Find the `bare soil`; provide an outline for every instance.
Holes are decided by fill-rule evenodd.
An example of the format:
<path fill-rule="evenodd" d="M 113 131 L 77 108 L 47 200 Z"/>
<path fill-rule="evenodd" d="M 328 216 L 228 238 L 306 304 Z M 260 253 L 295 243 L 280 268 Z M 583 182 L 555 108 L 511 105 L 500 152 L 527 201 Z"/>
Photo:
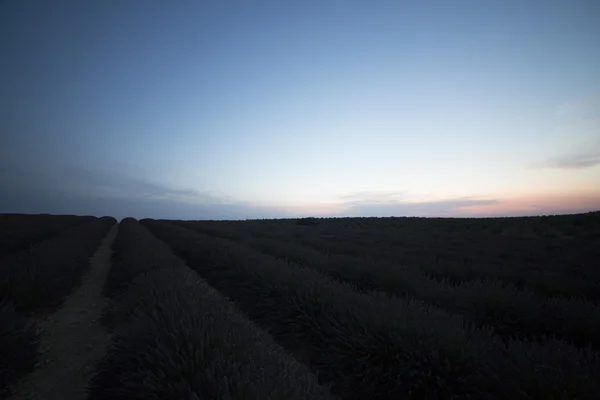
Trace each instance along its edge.
<path fill-rule="evenodd" d="M 110 266 L 111 248 L 119 226 L 115 223 L 90 261 L 90 269 L 84 277 L 80 286 L 63 304 L 61 308 L 51 315 L 35 318 L 40 327 L 41 335 L 40 349 L 41 355 L 39 364 L 33 372 L 25 376 L 14 388 L 14 394 L 9 400 L 30 399 L 51 400 L 55 399 L 66 400 L 82 400 L 87 398 L 87 385 L 96 364 L 103 356 L 110 341 L 110 335 L 100 323 L 99 319 L 107 301 L 102 295 L 102 289 Z"/>

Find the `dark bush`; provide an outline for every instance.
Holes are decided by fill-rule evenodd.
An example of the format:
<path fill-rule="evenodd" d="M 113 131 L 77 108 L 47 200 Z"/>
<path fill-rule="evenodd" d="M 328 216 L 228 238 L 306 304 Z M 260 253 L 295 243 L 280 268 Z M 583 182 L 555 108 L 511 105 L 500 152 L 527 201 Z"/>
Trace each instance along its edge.
<path fill-rule="evenodd" d="M 86 223 L 96 219 L 96 217 L 67 215 L 9 215 L 0 222 L 0 255 L 4 255 L 24 249 L 28 247 L 33 246 L 42 241 L 50 238 L 64 230 L 74 226 Z"/>
<path fill-rule="evenodd" d="M 9 302 L 4 301 L 0 303 L 0 400 L 8 397 L 10 391 L 9 386 L 15 384 L 17 380 L 33 370 L 39 357 L 38 349 L 39 345 L 39 337 L 36 326 L 28 322 L 26 317 L 17 312 Z"/>
<path fill-rule="evenodd" d="M 192 221 L 194 222 L 186 221 L 165 221 L 166 222 L 181 226 L 187 227 L 187 225 L 191 223 L 193 225 L 193 229 L 206 234 L 212 236 L 230 239 L 234 241 L 239 241 L 243 240 L 245 235 L 232 228 L 228 223 L 233 221 Z"/>
<path fill-rule="evenodd" d="M 145 282 L 146 275 L 135 278 L 139 284 L 130 288 L 137 298 L 148 300 L 124 313 L 131 315 L 130 321 L 121 324 L 115 332 L 107 355 L 98 366 L 97 373 L 91 384 L 90 399 L 271 399 L 332 399 L 326 389 L 318 385 L 316 379 L 309 370 L 290 357 L 266 334 L 245 318 L 217 292 L 202 282 L 190 271 L 183 275 L 164 269 L 149 272 L 149 280 Z"/>
<path fill-rule="evenodd" d="M 26 313 L 56 310 L 64 300 L 80 282 L 83 275 L 89 266 L 90 258 L 94 253 L 109 229 L 117 221 L 111 217 L 104 217 L 64 230 L 60 234 L 29 249 L 10 255 L 0 261 L 0 300 L 10 300 L 18 311 Z"/>
<path fill-rule="evenodd" d="M 307 218 L 302 218 L 298 219 L 296 224 L 302 226 L 315 226 L 319 225 L 319 222 L 317 218 L 313 217 L 305 217 Z"/>
<path fill-rule="evenodd" d="M 175 265 L 171 264 L 164 264 L 162 268 L 156 268 L 152 270 L 139 273 L 118 292 L 108 303 L 101 318 L 103 323 L 109 330 L 113 330 L 131 319 L 134 312 L 139 308 L 149 311 L 155 308 L 158 300 L 164 297 L 163 293 L 171 290 L 171 287 L 181 280 L 181 276 L 190 270 L 184 264 Z"/>
<path fill-rule="evenodd" d="M 160 268 L 171 267 L 174 261 L 174 258 L 168 245 L 161 241 L 156 239 L 145 227 L 141 225 L 134 218 L 126 218 L 121 221 L 118 232 L 112 247 L 113 252 L 111 260 L 112 265 L 110 269 L 103 289 L 103 293 L 106 297 L 111 298 L 115 296 L 125 287 L 130 283 L 135 276 Z M 147 243 L 151 242 L 153 246 L 146 246 L 143 251 L 140 251 L 140 243 Z"/>

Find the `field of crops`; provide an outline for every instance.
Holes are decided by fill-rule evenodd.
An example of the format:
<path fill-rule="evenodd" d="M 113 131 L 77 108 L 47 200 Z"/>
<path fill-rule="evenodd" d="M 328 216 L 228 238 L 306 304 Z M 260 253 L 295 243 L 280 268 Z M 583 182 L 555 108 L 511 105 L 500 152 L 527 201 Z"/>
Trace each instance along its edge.
<path fill-rule="evenodd" d="M 128 399 L 598 399 L 600 391 L 600 212 L 576 215 L 518 218 L 470 219 L 381 218 L 295 219 L 238 221 L 175 221 L 127 218 L 117 224 L 114 218 L 0 214 L 0 398 Z"/>

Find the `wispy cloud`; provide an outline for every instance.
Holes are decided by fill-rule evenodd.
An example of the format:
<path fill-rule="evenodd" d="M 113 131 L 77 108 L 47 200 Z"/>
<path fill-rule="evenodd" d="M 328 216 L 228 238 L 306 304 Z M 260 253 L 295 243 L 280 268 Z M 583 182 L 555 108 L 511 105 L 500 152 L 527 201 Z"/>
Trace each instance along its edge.
<path fill-rule="evenodd" d="M 600 153 L 589 153 L 585 154 L 575 154 L 552 158 L 540 163 L 534 165 L 534 167 L 541 168 L 567 169 L 576 170 L 593 167 L 600 164 Z"/>
<path fill-rule="evenodd" d="M 466 207 L 491 205 L 499 203 L 497 199 L 480 199 L 468 197 L 455 198 L 442 200 L 420 201 L 410 201 L 406 200 L 406 195 L 402 200 L 402 192 L 360 192 L 343 196 L 340 198 L 344 207 L 343 211 L 339 216 L 378 216 L 382 217 L 387 216 L 456 216 L 462 208 Z"/>
<path fill-rule="evenodd" d="M 8 195 L 0 198 L 0 212 L 55 213 L 98 215 L 111 215 L 119 219 L 128 216 L 139 218 L 147 217 L 173 219 L 236 219 L 277 217 L 285 212 L 277 208 L 267 208 L 196 190 L 183 188 L 175 188 L 116 171 L 101 171 L 80 167 L 64 165 L 60 168 L 46 171 L 32 170 L 25 167 L 12 165 L 0 172 L 0 184 Z"/>
<path fill-rule="evenodd" d="M 592 119 L 596 119 L 600 114 L 600 92 L 595 92 L 582 97 L 559 105 L 556 109 L 556 115 L 560 118 L 571 120 Z"/>
<path fill-rule="evenodd" d="M 589 168 L 600 165 L 600 130 L 597 136 L 588 140 L 585 147 L 585 150 L 575 151 L 552 157 L 540 162 L 532 164 L 531 167 L 536 168 L 545 168 L 560 169 L 579 170 Z"/>
<path fill-rule="evenodd" d="M 95 195 L 104 197 L 140 199 L 170 200 L 197 203 L 224 203 L 227 198 L 215 196 L 207 192 L 201 192 L 196 190 L 183 188 L 176 188 L 117 171 L 101 171 L 72 166 L 66 166 L 62 168 L 61 174 L 63 185 L 73 192 L 89 195 Z"/>
<path fill-rule="evenodd" d="M 362 191 L 341 196 L 338 198 L 346 204 L 378 203 L 392 202 L 401 198 L 406 194 L 403 192 L 396 192 L 374 191 Z"/>
<path fill-rule="evenodd" d="M 243 203 L 221 204 L 214 203 L 208 204 L 193 204 L 162 199 L 139 199 L 75 195 L 53 191 L 40 191 L 32 188 L 15 191 L 11 190 L 10 197 L 0 198 L 0 212 L 42 213 L 92 215 L 100 216 L 109 215 L 119 219 L 126 217 L 168 219 L 223 219 L 272 218 L 279 217 L 283 214 L 275 209 L 264 209 Z"/>
<path fill-rule="evenodd" d="M 528 165 L 532 168 L 544 168 L 574 170 L 580 170 L 600 165 L 600 92 L 593 92 L 586 96 L 565 103 L 556 108 L 556 115 L 559 119 L 558 131 L 562 136 L 561 148 L 562 154 L 559 153 L 544 160 Z"/>

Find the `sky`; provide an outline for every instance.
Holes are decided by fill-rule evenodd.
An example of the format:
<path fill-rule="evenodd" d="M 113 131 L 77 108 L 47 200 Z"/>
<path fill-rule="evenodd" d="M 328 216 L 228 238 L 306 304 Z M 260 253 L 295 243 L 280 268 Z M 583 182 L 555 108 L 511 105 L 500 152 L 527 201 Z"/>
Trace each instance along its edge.
<path fill-rule="evenodd" d="M 600 209 L 600 4 L 597 0 L 357 1 L 350 0 L 288 1 L 161 1 L 157 0 L 53 1 L 11 0 L 0 3 L 0 212 L 55 213 L 185 219 L 242 219 L 317 216 L 508 216 L 576 213 Z"/>

